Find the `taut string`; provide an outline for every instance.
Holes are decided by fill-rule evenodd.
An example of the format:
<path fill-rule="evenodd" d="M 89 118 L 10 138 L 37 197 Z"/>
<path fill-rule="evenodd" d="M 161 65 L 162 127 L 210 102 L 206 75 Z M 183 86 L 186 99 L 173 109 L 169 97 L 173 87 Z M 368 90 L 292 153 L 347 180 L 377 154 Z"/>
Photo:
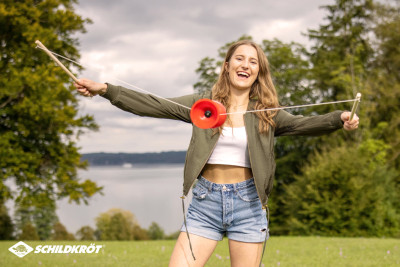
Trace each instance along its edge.
<path fill-rule="evenodd" d="M 219 114 L 219 115 L 240 114 L 259 112 L 265 111 L 278 110 L 290 109 L 306 107 L 332 104 L 341 103 L 352 102 L 356 102 L 354 101 L 360 102 L 359 98 L 354 99 L 326 102 L 300 105 L 269 108 L 263 109 L 253 110 L 238 112 L 232 112 Z M 148 91 L 144 89 L 122 80 L 115 77 L 110 76 L 110 78 L 120 82 L 128 86 L 141 91 L 160 98 L 189 110 L 192 108 L 186 106 L 164 97 L 158 95 Z M 89 67 L 71 59 L 56 53 L 50 50 L 37 46 L 36 48 L 43 49 L 41 50 L 46 50 L 52 54 L 56 56 L 64 59 L 86 69 L 90 69 L 100 74 L 100 71 L 95 70 L 94 67 Z"/>
<path fill-rule="evenodd" d="M 297 105 L 293 106 L 279 107 L 263 109 L 253 110 L 237 112 L 233 112 L 225 113 L 220 114 L 220 115 L 239 114 L 250 113 L 263 111 L 276 110 L 291 109 L 305 107 L 316 106 L 332 104 L 338 103 L 353 102 L 357 100 L 358 99 L 351 99 L 349 100 L 344 100 L 336 101 L 326 102 L 311 104 Z"/>
<path fill-rule="evenodd" d="M 149 94 L 160 98 L 172 103 L 173 103 L 184 108 L 191 110 L 191 108 L 176 102 L 153 93 L 148 91 L 144 89 L 134 85 L 122 80 L 115 77 L 110 76 L 110 78 L 125 84 L 131 87 Z M 98 73 L 100 73 L 101 72 L 96 70 L 92 67 L 89 67 L 75 61 L 64 56 L 58 54 L 54 52 L 47 49 L 47 51 L 56 56 L 62 58 L 75 64 L 86 69 L 89 69 Z M 46 50 L 39 46 L 35 47 L 44 50 Z"/>

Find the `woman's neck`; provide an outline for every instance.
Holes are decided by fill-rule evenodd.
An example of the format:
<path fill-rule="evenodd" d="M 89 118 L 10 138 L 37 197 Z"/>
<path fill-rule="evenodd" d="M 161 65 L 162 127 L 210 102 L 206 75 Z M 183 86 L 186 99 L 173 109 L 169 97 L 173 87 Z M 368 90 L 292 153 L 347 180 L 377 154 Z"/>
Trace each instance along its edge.
<path fill-rule="evenodd" d="M 238 107 L 240 108 L 247 107 L 249 100 L 249 94 L 250 90 L 239 90 L 232 88 L 231 87 L 230 94 L 230 103 L 231 107 Z"/>

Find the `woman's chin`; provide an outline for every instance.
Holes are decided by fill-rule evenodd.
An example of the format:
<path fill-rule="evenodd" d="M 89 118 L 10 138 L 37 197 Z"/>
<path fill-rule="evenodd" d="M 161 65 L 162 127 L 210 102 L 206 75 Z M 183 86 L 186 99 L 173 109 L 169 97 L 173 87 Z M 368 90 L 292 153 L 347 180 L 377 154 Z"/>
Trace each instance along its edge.
<path fill-rule="evenodd" d="M 236 84 L 232 85 L 231 89 L 232 88 L 236 90 L 243 91 L 249 90 L 251 89 L 251 85 L 250 85 L 246 83 L 247 84 Z"/>

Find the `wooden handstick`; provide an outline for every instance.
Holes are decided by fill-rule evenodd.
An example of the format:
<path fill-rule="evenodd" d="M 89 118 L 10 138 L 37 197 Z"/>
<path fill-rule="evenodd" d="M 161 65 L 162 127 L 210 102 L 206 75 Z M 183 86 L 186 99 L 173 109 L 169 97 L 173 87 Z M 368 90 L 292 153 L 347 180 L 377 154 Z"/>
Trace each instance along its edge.
<path fill-rule="evenodd" d="M 43 44 L 38 40 L 36 40 L 35 43 L 51 57 L 66 73 L 77 83 L 78 83 L 78 79 L 60 62 Z"/>
<path fill-rule="evenodd" d="M 352 120 L 356 111 L 361 100 L 361 93 L 357 93 L 355 102 L 354 102 L 351 112 L 350 116 L 349 121 L 353 121 Z"/>

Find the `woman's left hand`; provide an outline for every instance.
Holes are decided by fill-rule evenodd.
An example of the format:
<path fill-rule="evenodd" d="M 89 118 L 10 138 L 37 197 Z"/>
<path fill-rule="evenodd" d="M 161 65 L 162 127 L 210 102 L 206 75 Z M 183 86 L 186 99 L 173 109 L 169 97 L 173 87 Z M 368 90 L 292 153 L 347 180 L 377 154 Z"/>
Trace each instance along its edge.
<path fill-rule="evenodd" d="M 357 115 L 355 113 L 352 120 L 350 122 L 349 120 L 351 113 L 352 112 L 343 112 L 341 115 L 341 119 L 344 123 L 343 128 L 348 131 L 351 131 L 357 129 L 359 124 L 359 119 Z"/>

